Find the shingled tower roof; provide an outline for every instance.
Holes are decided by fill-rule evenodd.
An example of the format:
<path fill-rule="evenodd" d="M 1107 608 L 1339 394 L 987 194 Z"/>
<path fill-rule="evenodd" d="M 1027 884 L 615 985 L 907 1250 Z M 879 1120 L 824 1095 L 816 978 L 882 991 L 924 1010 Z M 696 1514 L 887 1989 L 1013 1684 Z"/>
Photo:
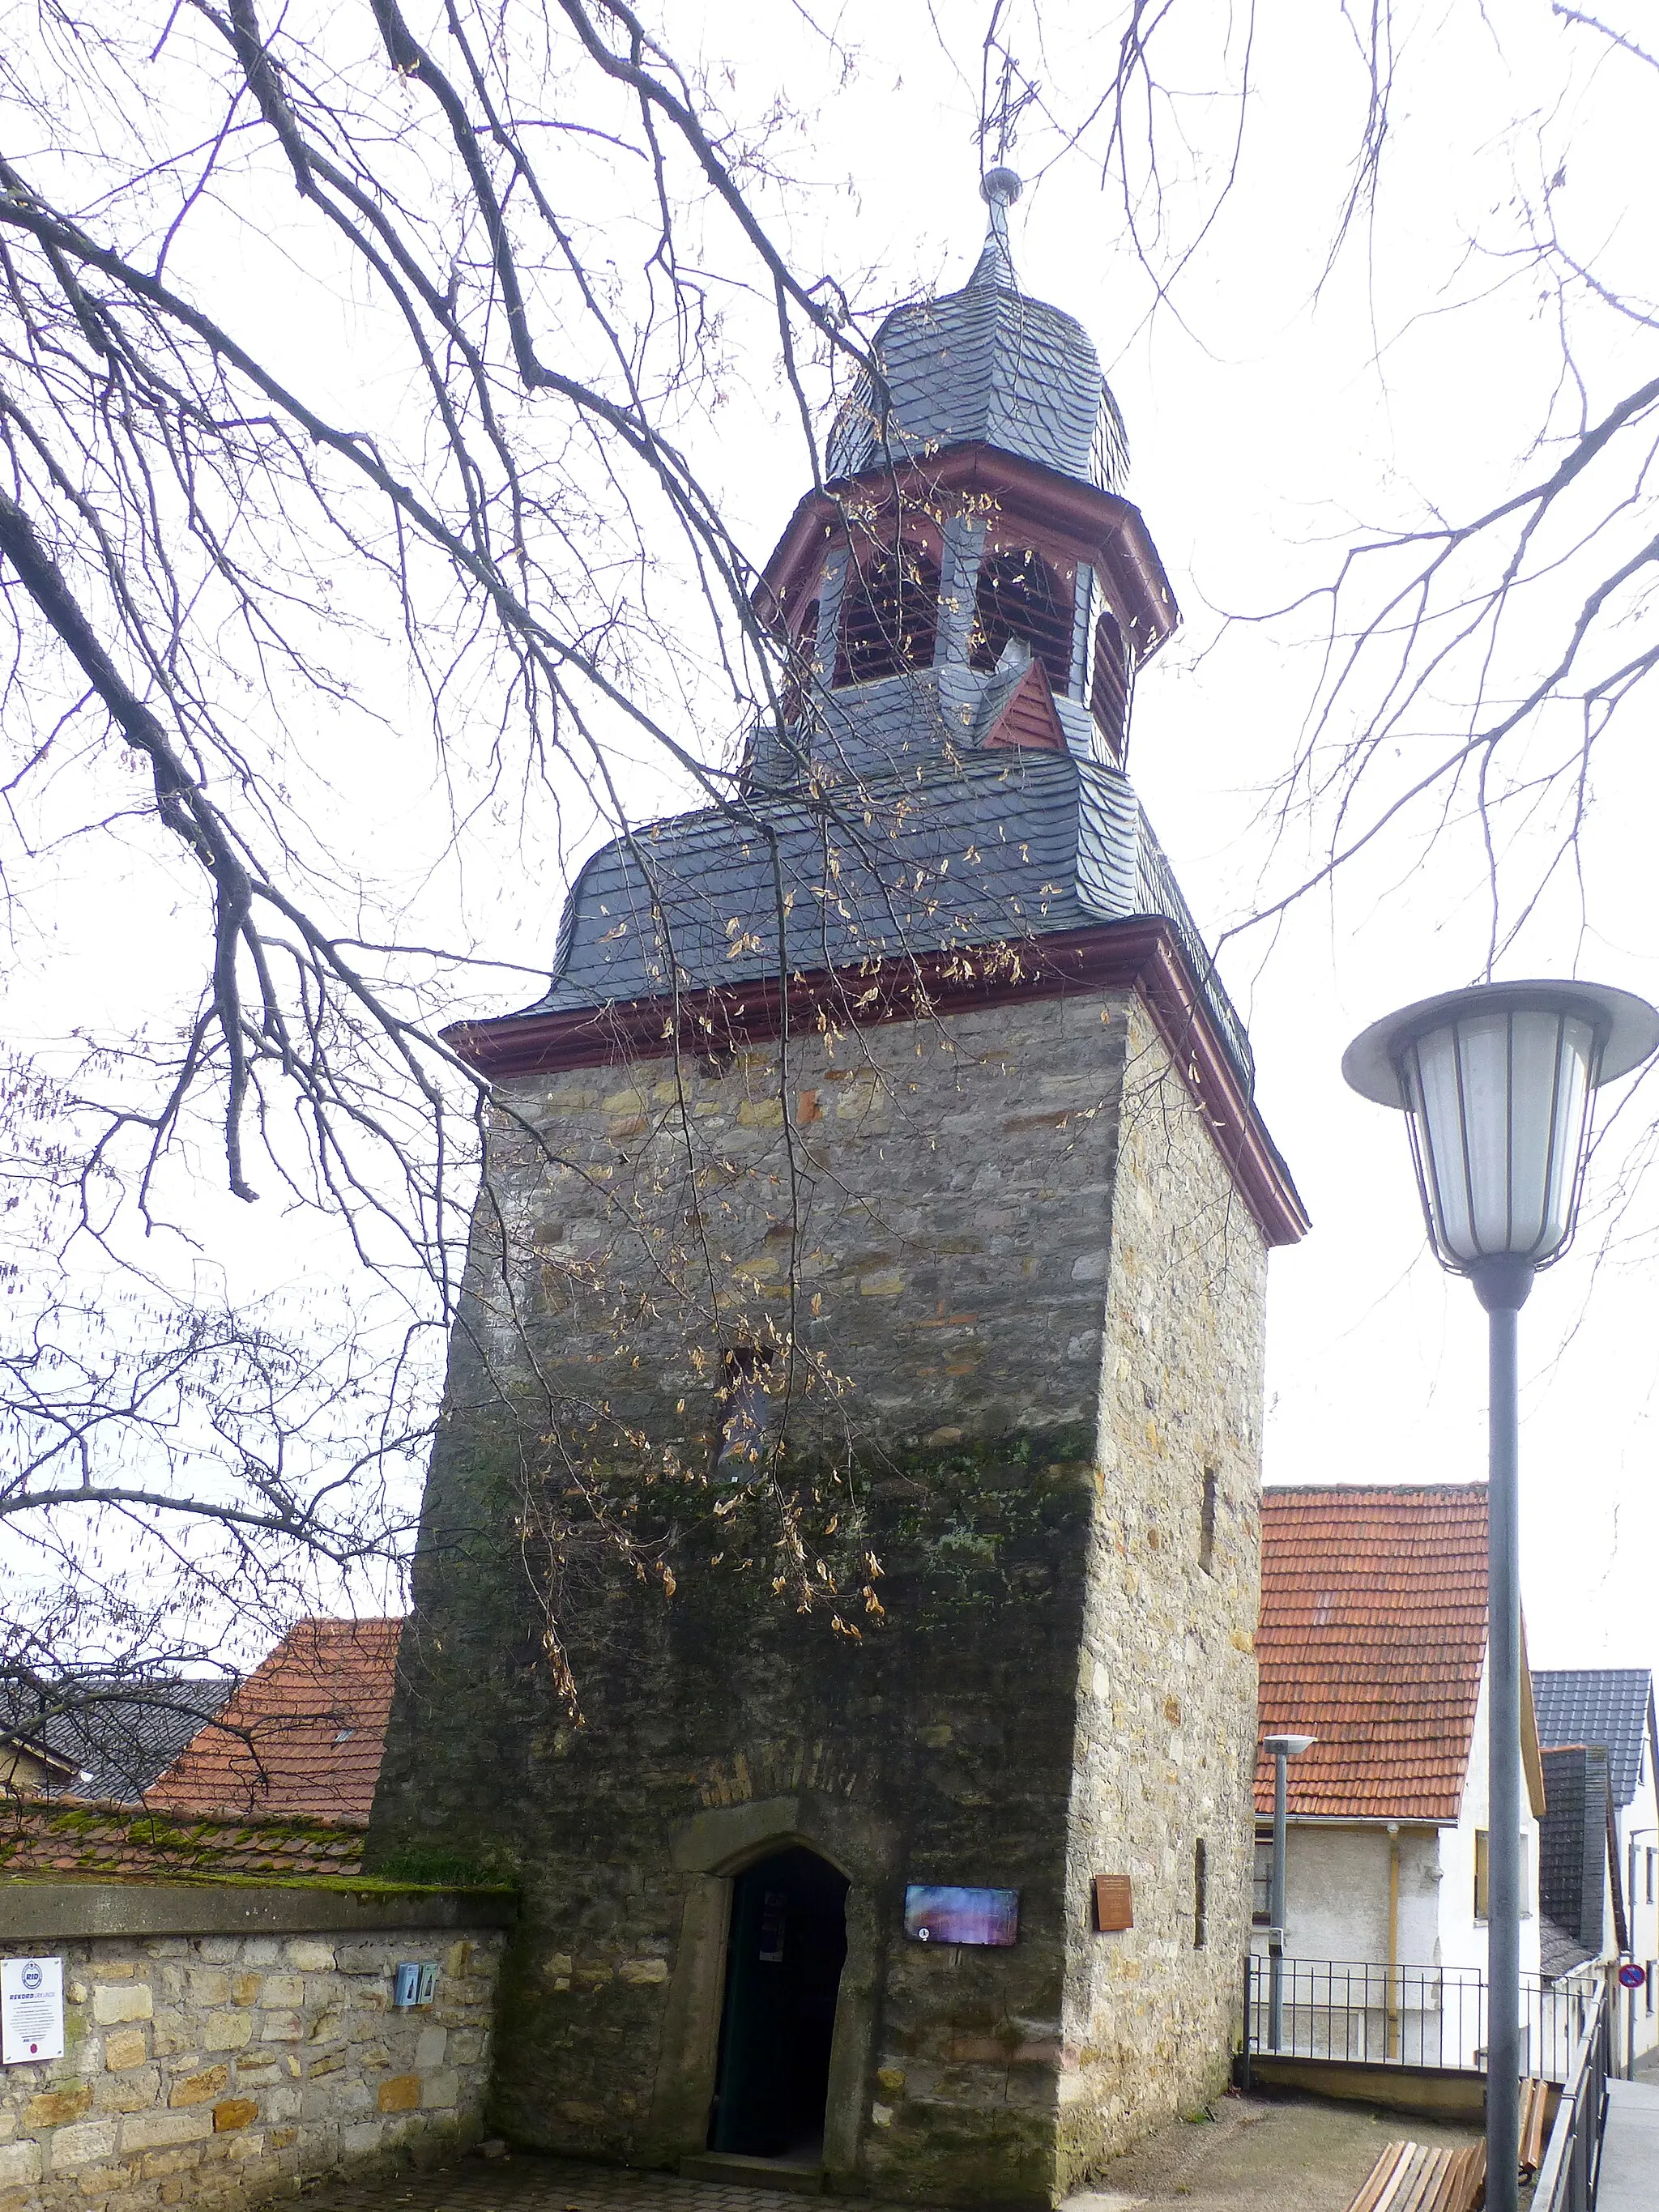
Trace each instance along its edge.
<path fill-rule="evenodd" d="M 1006 210 L 1019 195 L 1020 179 L 1008 168 L 995 168 L 981 186 L 991 210 L 985 246 L 966 286 L 955 293 L 901 305 L 882 322 L 872 346 L 879 376 L 865 375 L 838 419 L 829 441 L 827 460 L 832 477 L 855 477 L 884 460 L 974 441 L 1115 493 L 1123 489 L 1129 459 L 1123 422 L 1087 332 L 1072 315 L 1021 292 L 1008 240 Z"/>

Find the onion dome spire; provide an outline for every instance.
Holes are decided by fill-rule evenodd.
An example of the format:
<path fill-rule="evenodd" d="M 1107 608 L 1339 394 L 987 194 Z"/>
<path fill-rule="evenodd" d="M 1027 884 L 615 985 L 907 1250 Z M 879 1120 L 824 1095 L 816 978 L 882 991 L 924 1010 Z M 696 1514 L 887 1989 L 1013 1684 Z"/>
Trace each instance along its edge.
<path fill-rule="evenodd" d="M 1018 173 L 1000 163 L 986 173 L 980 187 L 990 216 L 982 252 L 960 291 L 905 303 L 887 314 L 872 343 L 877 374 L 862 376 L 830 433 L 827 457 L 830 477 L 836 480 L 964 444 L 983 444 L 1114 493 L 1121 491 L 1128 468 L 1124 427 L 1087 331 L 1071 315 L 1020 290 L 1009 246 L 1007 211 L 1023 189 Z"/>

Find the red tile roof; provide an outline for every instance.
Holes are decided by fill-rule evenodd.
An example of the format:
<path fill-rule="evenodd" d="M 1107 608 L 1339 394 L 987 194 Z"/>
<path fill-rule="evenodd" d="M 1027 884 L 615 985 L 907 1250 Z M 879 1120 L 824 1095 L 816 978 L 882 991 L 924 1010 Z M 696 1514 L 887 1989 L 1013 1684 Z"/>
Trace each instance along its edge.
<path fill-rule="evenodd" d="M 355 1875 L 360 1869 L 363 1842 L 362 1829 L 311 1821 L 230 1821 L 155 1814 L 124 1805 L 59 1801 L 9 1802 L 0 1808 L 0 1879 L 22 1876 L 115 1879 L 224 1875 L 278 1877 Z"/>
<path fill-rule="evenodd" d="M 1261 1616 L 1258 1641 L 1261 1733 L 1310 1733 L 1318 1743 L 1289 1765 L 1289 1808 L 1294 1815 L 1455 1822 L 1470 1750 L 1486 1638 L 1487 1502 L 1485 1485 L 1276 1488 L 1263 1492 Z M 1273 1762 L 1264 1757 L 1256 1771 L 1257 1812 L 1273 1811 Z"/>
<path fill-rule="evenodd" d="M 216 1720 L 207 1723 L 144 1796 L 148 1808 L 221 1817 L 293 1817 L 362 1825 L 368 1819 L 384 1749 L 401 1622 L 392 1619 L 358 1621 L 313 1620 L 300 1623 L 239 1687 Z"/>

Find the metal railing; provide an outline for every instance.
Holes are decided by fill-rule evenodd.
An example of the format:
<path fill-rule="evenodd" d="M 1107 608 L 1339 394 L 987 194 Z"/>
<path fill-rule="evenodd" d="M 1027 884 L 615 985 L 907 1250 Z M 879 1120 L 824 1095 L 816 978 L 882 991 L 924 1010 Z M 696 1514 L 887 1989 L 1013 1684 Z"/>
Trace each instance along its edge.
<path fill-rule="evenodd" d="M 1590 2212 L 1595 2201 L 1608 2099 L 1607 2082 L 1612 2060 L 1612 2009 L 1605 1987 L 1598 1986 L 1585 2025 L 1572 2056 L 1532 2200 L 1533 2212 Z"/>
<path fill-rule="evenodd" d="M 1284 1963 L 1282 2029 L 1277 2051 L 1269 2045 L 1269 1960 L 1252 1955 L 1246 1965 L 1245 2066 L 1253 2057 L 1300 2057 L 1370 2066 L 1386 2065 L 1485 2073 L 1486 2034 L 1486 1983 L 1480 1969 L 1286 1959 Z M 1534 1973 L 1522 1977 L 1522 2069 L 1556 2083 L 1566 2080 L 1591 2021 L 1605 2008 L 1603 1984 L 1595 1974 L 1547 1980 Z"/>

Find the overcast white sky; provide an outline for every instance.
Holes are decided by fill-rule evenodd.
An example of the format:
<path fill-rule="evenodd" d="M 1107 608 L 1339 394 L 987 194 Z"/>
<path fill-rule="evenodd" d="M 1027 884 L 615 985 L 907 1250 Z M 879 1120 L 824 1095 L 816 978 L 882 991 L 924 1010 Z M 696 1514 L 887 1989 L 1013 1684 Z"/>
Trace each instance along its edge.
<path fill-rule="evenodd" d="M 1187 612 L 1187 629 L 1139 688 L 1129 767 L 1202 926 L 1212 932 L 1249 912 L 1263 878 L 1288 879 L 1258 811 L 1302 726 L 1312 676 L 1304 622 L 1224 629 L 1217 613 L 1262 614 L 1321 581 L 1348 531 L 1481 503 L 1510 486 L 1559 370 L 1558 338 L 1533 286 L 1503 284 L 1515 192 L 1571 149 L 1567 200 L 1582 246 L 1623 283 L 1655 296 L 1649 90 L 1578 64 L 1539 0 L 1505 9 L 1502 51 L 1471 4 L 1413 8 L 1376 216 L 1322 284 L 1335 210 L 1364 116 L 1364 77 L 1339 11 L 1304 0 L 1256 22 L 1238 185 L 1161 308 L 1128 248 L 1123 209 L 1092 159 L 1030 116 L 1012 158 L 1033 179 L 1013 218 L 1015 259 L 1027 289 L 1078 313 L 1093 333 L 1130 430 L 1132 483 Z M 1268 1481 L 1467 1480 L 1484 1473 L 1484 1322 L 1472 1295 L 1426 1258 L 1401 1120 L 1346 1093 L 1337 1065 L 1349 1036 L 1388 1007 L 1474 977 L 1485 952 L 1478 848 L 1458 823 L 1429 852 L 1404 842 L 1228 951 L 1224 971 L 1252 1027 L 1264 1112 L 1315 1218 L 1309 1239 L 1273 1261 L 1266 1467 Z M 963 279 L 983 229 L 973 132 L 985 8 L 846 0 L 834 49 L 792 9 L 723 3 L 671 11 L 678 49 L 732 62 L 746 109 L 779 83 L 807 120 L 780 157 L 805 181 L 787 216 L 797 268 L 836 271 L 872 303 Z M 1523 1568 L 1533 1659 L 1544 1665 L 1658 1662 L 1652 1231 L 1659 1198 L 1637 1203 L 1611 1255 L 1599 1259 L 1601 1176 L 1577 1252 L 1540 1283 L 1523 1317 Z M 1583 932 L 1569 883 L 1547 896 L 1502 973 L 1573 972 L 1659 996 L 1650 896 L 1654 776 L 1651 709 L 1607 750 L 1583 853 L 1595 927 Z M 110 893 L 64 870 L 52 935 L 25 948 L 11 998 L 14 1033 L 45 1044 L 59 1008 L 91 1030 L 143 1001 L 167 902 L 150 895 L 112 930 Z M 733 331 L 756 330 L 753 388 L 687 434 L 694 460 L 720 490 L 739 540 L 763 556 L 805 486 L 797 430 L 783 405 L 752 303 L 732 302 Z M 1078 118 L 1106 85 L 1114 52 L 1088 8 L 1018 1 L 1003 9 L 1004 33 L 1060 116 Z M 1237 117 L 1202 36 L 1175 62 L 1174 121 L 1194 144 L 1188 184 L 1172 171 L 1177 226 L 1213 181 Z M 489 951 L 532 965 L 552 958 L 557 886 L 526 894 L 508 872 L 478 896 L 470 918 Z M 198 1225 L 235 1280 L 293 1280 L 305 1251 L 204 1189 Z M 1584 370 L 1601 402 L 1633 381 L 1641 335 L 1588 341 Z M 401 788 L 360 759 L 342 803 L 381 809 L 384 855 L 395 861 Z M 248 296 L 245 313 L 277 330 L 288 303 Z M 1194 5 L 1190 21 L 1212 28 L 1227 13 Z"/>

